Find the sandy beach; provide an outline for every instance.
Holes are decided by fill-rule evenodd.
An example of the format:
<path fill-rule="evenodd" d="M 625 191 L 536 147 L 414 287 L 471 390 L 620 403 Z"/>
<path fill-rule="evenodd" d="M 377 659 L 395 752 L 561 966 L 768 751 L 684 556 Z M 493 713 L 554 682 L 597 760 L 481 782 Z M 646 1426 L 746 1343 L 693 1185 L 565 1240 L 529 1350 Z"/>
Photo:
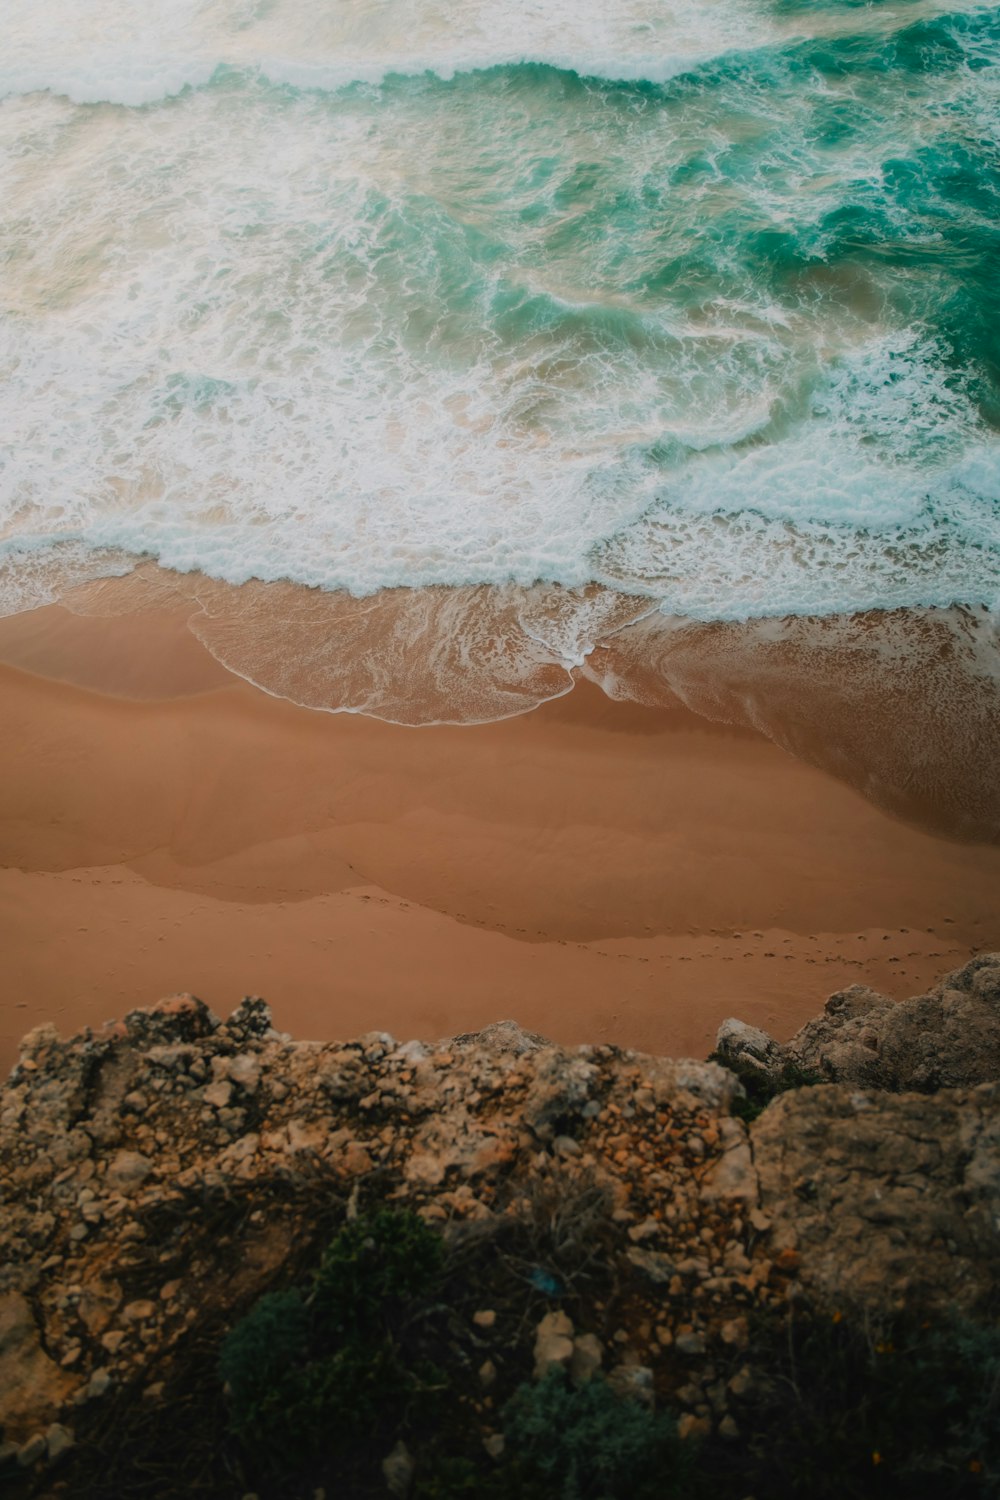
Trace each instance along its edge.
<path fill-rule="evenodd" d="M 80 619 L 55 606 L 2 622 L 0 641 L 0 939 L 6 961 L 0 1063 L 10 1065 L 19 1036 L 43 1020 L 68 1033 L 182 989 L 194 992 L 225 1014 L 248 992 L 266 996 L 279 1026 L 302 1038 L 333 1038 L 381 1028 L 401 1037 L 446 1035 L 508 1017 L 563 1042 L 607 1041 L 659 1052 L 705 1056 L 721 1020 L 732 1013 L 787 1038 L 836 988 L 860 981 L 898 997 L 916 992 L 978 949 L 1000 946 L 1000 847 L 941 838 L 883 813 L 856 790 L 747 729 L 718 726 L 684 708 L 613 703 L 590 682 L 526 715 L 487 725 L 409 729 L 360 716 L 304 710 L 230 676 L 168 610 L 111 619 Z"/>

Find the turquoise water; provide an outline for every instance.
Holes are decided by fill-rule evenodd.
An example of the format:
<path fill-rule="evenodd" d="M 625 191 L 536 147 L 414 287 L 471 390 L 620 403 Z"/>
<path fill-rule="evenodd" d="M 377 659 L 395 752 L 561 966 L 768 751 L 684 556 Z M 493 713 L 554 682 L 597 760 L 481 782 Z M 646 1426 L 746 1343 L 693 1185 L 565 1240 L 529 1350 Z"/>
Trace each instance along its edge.
<path fill-rule="evenodd" d="M 60 581 L 125 570 L 138 555 L 233 582 L 282 579 L 365 595 L 391 585 L 600 583 L 702 621 L 954 602 L 1000 606 L 1000 20 L 996 8 L 837 3 L 551 4 L 315 3 L 166 0 L 155 16 L 111 0 L 13 1 L 1 69 L 0 606 L 15 610 L 57 595 Z"/>

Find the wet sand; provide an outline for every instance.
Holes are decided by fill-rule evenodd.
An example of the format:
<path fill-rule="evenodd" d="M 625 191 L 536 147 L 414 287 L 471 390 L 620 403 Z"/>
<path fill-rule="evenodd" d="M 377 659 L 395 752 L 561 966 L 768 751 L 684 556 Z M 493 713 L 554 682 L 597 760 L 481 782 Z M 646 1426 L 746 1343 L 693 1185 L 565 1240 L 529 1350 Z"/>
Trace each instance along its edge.
<path fill-rule="evenodd" d="M 0 625 L 0 690 L 0 933 L 6 977 L 0 1027 L 0 1066 L 12 1062 L 16 1038 L 44 1019 L 71 1033 L 178 990 L 192 990 L 225 1015 L 246 992 L 266 996 L 280 1026 L 298 1037 L 335 1038 L 379 1028 L 401 1037 L 439 1037 L 508 1017 L 563 1042 L 606 1041 L 658 1052 L 705 1056 L 722 1019 L 733 1013 L 787 1038 L 836 988 L 861 981 L 899 997 L 918 991 L 979 948 L 1000 947 L 1000 848 L 950 841 L 886 816 L 855 790 L 746 729 L 718 726 L 684 708 L 614 703 L 588 681 L 533 712 L 500 723 L 408 729 L 361 716 L 301 709 L 230 676 L 166 609 L 112 619 L 80 619 L 54 606 Z"/>
<path fill-rule="evenodd" d="M 898 998 L 921 990 L 976 950 L 1000 946 L 1000 847 L 939 837 L 881 811 L 851 786 L 747 729 L 713 724 L 680 705 L 646 707 L 611 701 L 589 682 L 525 715 L 486 725 L 405 728 L 360 716 L 304 710 L 229 675 L 185 629 L 175 610 L 84 621 L 55 606 L 1 623 L 0 671 L 0 929 L 5 977 L 0 1025 L 0 1068 L 12 1062 L 17 1037 L 42 1020 L 67 1033 L 179 990 L 192 990 L 225 1014 L 248 992 L 266 996 L 279 1026 L 300 1037 L 334 1038 L 382 1028 L 400 1037 L 438 1037 L 507 1017 L 564 1042 L 607 1041 L 672 1054 L 706 1055 L 721 1019 L 733 1014 L 787 1037 L 843 984 L 867 982 Z"/>

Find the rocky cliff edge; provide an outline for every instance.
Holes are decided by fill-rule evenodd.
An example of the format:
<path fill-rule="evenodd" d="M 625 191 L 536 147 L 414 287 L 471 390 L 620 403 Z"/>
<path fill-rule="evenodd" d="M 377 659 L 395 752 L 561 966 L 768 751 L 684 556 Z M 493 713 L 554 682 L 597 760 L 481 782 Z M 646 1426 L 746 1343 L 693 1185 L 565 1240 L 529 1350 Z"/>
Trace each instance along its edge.
<path fill-rule="evenodd" d="M 738 1357 L 755 1311 L 780 1306 L 977 1309 L 995 1292 L 1000 1255 L 1000 1086 L 997 1082 L 1000 954 L 951 975 L 934 994 L 896 1007 L 869 992 L 844 992 L 786 1048 L 733 1022 L 720 1033 L 721 1053 L 777 1074 L 790 1058 L 834 1081 L 784 1092 L 749 1126 L 732 1112 L 743 1091 L 734 1073 L 714 1062 L 660 1059 L 606 1046 L 563 1049 L 507 1023 L 433 1045 L 372 1033 L 343 1044 L 301 1043 L 275 1032 L 265 1003 L 248 998 L 223 1022 L 192 996 L 175 997 L 97 1033 L 61 1040 L 50 1026 L 31 1032 L 0 1098 L 0 1403 L 5 1459 L 25 1469 L 55 1460 L 118 1392 L 156 1403 L 170 1377 L 171 1361 L 205 1319 L 233 1316 L 277 1281 L 330 1226 L 373 1202 L 413 1208 L 452 1240 L 498 1232 L 506 1223 L 544 1223 L 544 1234 L 588 1235 L 615 1272 L 618 1298 L 589 1340 L 560 1323 L 558 1361 L 589 1360 L 620 1381 L 641 1378 L 684 1413 L 681 1427 L 706 1432 L 734 1423 L 730 1398 L 715 1366 Z M 556 1296 L 559 1279 L 527 1256 L 523 1273 Z"/>

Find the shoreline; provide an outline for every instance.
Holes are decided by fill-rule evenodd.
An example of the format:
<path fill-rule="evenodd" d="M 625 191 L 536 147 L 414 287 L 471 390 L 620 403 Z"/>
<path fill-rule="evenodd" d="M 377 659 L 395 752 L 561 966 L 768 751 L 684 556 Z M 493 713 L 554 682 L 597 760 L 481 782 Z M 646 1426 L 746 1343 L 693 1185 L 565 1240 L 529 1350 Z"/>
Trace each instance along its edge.
<path fill-rule="evenodd" d="M 833 989 L 864 982 L 894 997 L 910 994 L 977 951 L 1000 946 L 1000 847 L 947 841 L 886 815 L 840 780 L 788 754 L 752 730 L 715 724 L 683 707 L 613 702 L 589 681 L 527 714 L 484 725 L 405 728 L 361 716 L 303 710 L 231 676 L 165 611 L 84 621 L 54 606 L 30 619 L 31 671 L 25 670 L 25 615 L 1 623 L 0 660 L 21 651 L 20 666 L 0 666 L 0 911 L 10 999 L 0 1020 L 0 1069 L 7 1071 L 20 1036 L 43 1020 L 68 1033 L 185 989 L 225 1012 L 247 992 L 264 994 L 280 1028 L 321 1041 L 376 1029 L 400 1035 L 449 1036 L 508 1017 L 561 1043 L 612 1042 L 664 1055 L 706 1055 L 721 1021 L 733 1013 L 784 1038 L 811 1016 Z M 89 687 L 52 679 L 72 673 Z"/>

